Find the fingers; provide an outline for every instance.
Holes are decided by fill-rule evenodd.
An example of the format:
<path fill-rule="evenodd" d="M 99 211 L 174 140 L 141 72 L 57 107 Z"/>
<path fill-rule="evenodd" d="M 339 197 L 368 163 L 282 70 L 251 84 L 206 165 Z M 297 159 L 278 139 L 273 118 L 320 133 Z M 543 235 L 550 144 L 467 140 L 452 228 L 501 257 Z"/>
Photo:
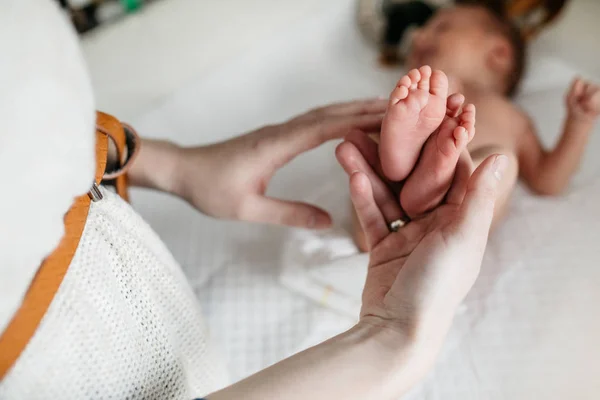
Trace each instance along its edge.
<path fill-rule="evenodd" d="M 584 83 L 582 79 L 578 78 L 576 78 L 573 82 L 567 96 L 567 102 L 571 105 L 575 104 L 581 97 L 583 95 L 584 87 Z"/>
<path fill-rule="evenodd" d="M 380 177 L 384 177 L 379 157 L 378 146 L 373 139 L 363 132 L 355 130 L 349 133 L 345 138 L 345 140 L 355 145 L 355 146 L 367 162 Z"/>
<path fill-rule="evenodd" d="M 458 228 L 465 237 L 481 239 L 486 239 L 493 219 L 495 203 L 498 196 L 503 173 L 508 166 L 509 161 L 507 157 L 502 155 L 492 155 L 485 160 L 477 169 L 469 181 L 464 199 L 460 211 L 458 223 Z"/>
<path fill-rule="evenodd" d="M 591 100 L 597 98 L 597 96 L 600 91 L 600 87 L 592 85 L 588 85 L 585 90 L 585 92 L 584 96 L 587 100 Z"/>
<path fill-rule="evenodd" d="M 266 157 L 270 158 L 275 167 L 278 168 L 289 162 L 298 155 L 315 148 L 330 140 L 342 138 L 347 135 L 350 131 L 357 130 L 372 132 L 379 132 L 383 118 L 383 114 L 378 114 L 374 115 L 361 115 L 350 117 L 339 117 L 309 122 L 302 121 L 292 125 L 286 124 L 280 128 L 275 138 L 269 138 L 269 151 Z"/>
<path fill-rule="evenodd" d="M 600 110 L 600 87 L 590 84 L 586 84 L 586 85 L 583 97 L 584 104 L 587 112 L 593 113 L 597 114 Z"/>
<path fill-rule="evenodd" d="M 374 171 L 354 144 L 349 142 L 344 142 L 337 147 L 336 152 L 336 157 L 348 175 L 351 176 L 357 171 L 361 171 L 370 180 L 370 187 L 376 204 L 384 217 L 385 221 L 390 222 L 404 217 L 404 215 L 395 196 L 380 176 Z"/>
<path fill-rule="evenodd" d="M 390 233 L 386 222 L 381 212 L 374 199 L 371 183 L 367 175 L 361 172 L 355 172 L 350 177 L 350 188 L 351 198 L 356 211 L 356 214 L 363 230 L 369 249 L 371 249 L 384 239 Z"/>
<path fill-rule="evenodd" d="M 279 127 L 269 157 L 275 156 L 275 166 L 279 167 L 293 159 L 297 155 L 317 147 L 330 140 L 342 138 L 353 130 L 359 130 L 367 132 L 379 132 L 387 105 L 387 99 L 371 99 L 366 100 L 343 103 L 317 109 L 298 117 Z"/>
<path fill-rule="evenodd" d="M 574 95 L 579 95 L 583 92 L 584 86 L 584 80 L 578 77 L 573 80 L 570 90 L 570 93 Z"/>
<path fill-rule="evenodd" d="M 303 134 L 297 136 L 297 140 L 301 142 L 303 148 L 306 150 L 316 147 L 327 141 L 342 138 L 350 132 L 354 130 L 359 130 L 365 132 L 380 132 L 384 114 L 370 114 L 368 115 L 363 115 L 344 117 L 330 118 L 326 120 L 316 122 L 308 125 L 303 128 Z"/>
<path fill-rule="evenodd" d="M 588 98 L 598 91 L 598 87 L 595 85 L 589 82 L 584 82 L 583 85 L 583 96 L 584 98 Z"/>
<path fill-rule="evenodd" d="M 573 82 L 567 96 L 567 105 L 571 110 L 580 111 L 588 115 L 594 117 L 600 114 L 600 87 L 592 83 L 586 81 L 580 78 L 576 78 Z"/>
<path fill-rule="evenodd" d="M 345 118 L 341 117 L 336 120 L 332 120 L 327 128 L 332 132 L 328 136 L 333 136 L 333 138 L 339 138 L 345 136 L 350 130 L 359 130 L 365 132 L 380 132 L 384 114 L 369 114 L 371 115 L 366 115 L 350 117 Z"/>
<path fill-rule="evenodd" d="M 387 107 L 387 99 L 369 99 L 367 100 L 353 101 L 344 103 L 336 104 L 329 106 L 320 108 L 315 111 L 317 115 L 330 117 L 351 116 L 374 114 L 379 114 L 384 113 Z"/>
<path fill-rule="evenodd" d="M 449 204 L 458 205 L 462 204 L 467 190 L 468 185 L 474 169 L 474 165 L 469 152 L 465 149 L 459 157 L 456 167 L 455 175 L 450 189 L 447 196 L 446 201 Z"/>
<path fill-rule="evenodd" d="M 258 196 L 249 197 L 244 203 L 237 218 L 244 221 L 278 225 L 283 225 L 311 229 L 322 229 L 329 228 L 332 222 L 329 214 L 325 211 L 309 204 L 299 202 L 287 201 L 256 195 Z"/>

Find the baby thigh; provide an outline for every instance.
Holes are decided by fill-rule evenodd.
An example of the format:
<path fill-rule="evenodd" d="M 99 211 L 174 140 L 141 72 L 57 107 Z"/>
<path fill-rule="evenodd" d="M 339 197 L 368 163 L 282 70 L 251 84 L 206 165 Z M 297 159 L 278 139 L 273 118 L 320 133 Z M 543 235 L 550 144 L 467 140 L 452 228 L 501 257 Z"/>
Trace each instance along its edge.
<path fill-rule="evenodd" d="M 503 154 L 508 158 L 509 162 L 508 166 L 503 174 L 500 189 L 500 194 L 495 206 L 494 217 L 492 224 L 492 229 L 494 229 L 506 213 L 511 196 L 518 178 L 519 171 L 517 158 L 513 150 L 504 147 L 491 145 L 475 149 L 470 152 L 473 162 L 477 168 L 485 159 L 494 154 Z"/>

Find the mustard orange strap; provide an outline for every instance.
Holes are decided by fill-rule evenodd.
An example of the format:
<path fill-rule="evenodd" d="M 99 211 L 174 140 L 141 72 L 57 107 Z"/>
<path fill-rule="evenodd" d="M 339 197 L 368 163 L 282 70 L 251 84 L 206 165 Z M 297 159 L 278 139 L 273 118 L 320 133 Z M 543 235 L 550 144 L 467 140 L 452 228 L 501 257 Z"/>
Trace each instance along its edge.
<path fill-rule="evenodd" d="M 543 7 L 543 2 L 539 0 L 519 0 L 517 1 L 512 1 L 508 6 L 508 14 L 511 18 L 520 17 L 527 13 L 531 12 L 537 8 Z"/>
<path fill-rule="evenodd" d="M 31 283 L 19 309 L 5 330 L 0 337 L 0 379 L 1 381 L 18 358 L 35 332 L 52 301 L 66 273 L 77 248 L 84 229 L 90 205 L 90 199 L 87 194 L 77 198 L 65 217 L 65 234 L 58 246 L 43 262 Z M 103 134 L 97 134 L 96 157 L 97 161 L 96 182 L 100 183 L 106 163 L 106 157 L 108 149 L 108 137 Z"/>
<path fill-rule="evenodd" d="M 0 336 L 0 382 L 19 357 L 29 341 L 33 336 L 60 286 L 79 244 L 86 222 L 91 201 L 89 196 L 85 194 L 76 198 L 73 205 L 66 214 L 64 219 L 65 233 L 57 248 L 43 261 L 30 285 L 19 309 L 15 314 L 6 329 Z M 95 181 L 97 185 L 105 178 L 114 179 L 117 192 L 127 201 L 127 180 L 125 172 L 135 156 L 135 145 L 138 140 L 134 130 L 128 126 L 124 129 L 123 125 L 111 115 L 98 112 L 97 117 L 96 146 L 96 166 Z M 116 145 L 119 164 L 119 172 L 114 176 L 105 176 L 109 143 L 109 136 Z M 125 150 L 129 148 L 129 155 Z"/>
<path fill-rule="evenodd" d="M 139 139 L 134 129 L 128 125 L 122 123 L 114 117 L 105 113 L 97 112 L 97 130 L 109 136 L 115 145 L 117 152 L 117 157 L 118 163 L 116 171 L 110 171 L 104 175 L 104 179 L 113 183 L 117 192 L 124 200 L 129 201 L 127 171 L 137 155 L 137 150 L 139 146 Z"/>

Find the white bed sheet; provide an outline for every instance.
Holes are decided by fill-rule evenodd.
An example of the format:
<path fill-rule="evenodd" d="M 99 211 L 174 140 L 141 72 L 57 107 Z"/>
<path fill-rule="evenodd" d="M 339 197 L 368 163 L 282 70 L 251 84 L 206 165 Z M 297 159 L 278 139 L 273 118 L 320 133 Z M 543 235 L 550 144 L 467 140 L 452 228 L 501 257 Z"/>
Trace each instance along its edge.
<path fill-rule="evenodd" d="M 535 199 L 520 190 L 512 207 L 510 220 L 493 235 L 481 276 L 457 320 L 435 370 L 407 398 L 424 399 L 597 399 L 600 395 L 597 361 L 600 357 L 600 321 L 594 308 L 600 303 L 600 269 L 598 265 L 600 183 L 597 179 L 600 161 L 593 153 L 600 149 L 597 135 L 592 141 L 589 155 L 570 195 L 554 200 Z M 287 243 L 298 234 L 292 230 L 216 221 L 203 217 L 175 198 L 138 190 L 132 196 L 136 207 L 158 232 L 182 264 L 204 308 L 211 331 L 227 357 L 233 378 L 240 378 L 338 332 L 353 323 L 353 319 L 321 307 L 307 297 L 285 288 L 278 281 Z M 329 11 L 287 29 L 283 34 L 208 76 L 204 76 L 173 95 L 159 107 L 133 122 L 144 135 L 170 138 L 184 144 L 216 141 L 264 124 L 279 121 L 315 105 L 367 96 L 386 95 L 400 74 L 400 70 L 382 70 L 375 65 L 375 53 L 362 39 L 353 25 L 353 1 L 334 0 Z M 270 194 L 296 198 L 313 198 L 344 178 L 333 158 L 333 143 L 298 158 L 275 177 Z M 556 94 L 567 82 L 557 82 L 547 91 L 543 80 L 530 79 L 528 107 L 543 118 L 541 123 L 544 140 L 552 140 L 560 117 L 555 111 L 544 116 L 544 104 L 561 102 Z"/>

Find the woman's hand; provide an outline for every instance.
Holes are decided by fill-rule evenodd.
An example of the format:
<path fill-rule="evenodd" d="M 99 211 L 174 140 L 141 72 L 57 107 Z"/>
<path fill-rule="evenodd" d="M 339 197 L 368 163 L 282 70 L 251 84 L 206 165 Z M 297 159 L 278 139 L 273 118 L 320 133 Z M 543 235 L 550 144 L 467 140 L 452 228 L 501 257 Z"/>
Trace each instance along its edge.
<path fill-rule="evenodd" d="M 431 366 L 445 336 L 457 306 L 469 290 L 478 274 L 492 218 L 500 176 L 506 163 L 506 157 L 493 156 L 486 160 L 471 177 L 472 167 L 466 154 L 458 166 L 455 181 L 446 202 L 421 219 L 412 221 L 395 233 L 390 233 L 388 223 L 402 217 L 397 197 L 376 171 L 380 171 L 376 148 L 359 133 L 354 133 L 338 147 L 337 156 L 350 177 L 352 199 L 370 245 L 371 255 L 360 321 L 357 326 L 321 344 L 289 358 L 234 385 L 212 395 L 208 399 L 299 399 L 397 399 L 414 386 Z"/>
<path fill-rule="evenodd" d="M 282 124 L 267 126 L 242 136 L 220 143 L 207 146 L 181 149 L 167 143 L 144 141 L 137 161 L 130 171 L 133 183 L 170 192 L 180 196 L 202 212 L 213 217 L 310 228 L 325 228 L 330 226 L 331 220 L 327 212 L 310 204 L 274 199 L 265 195 L 269 183 L 276 171 L 297 156 L 330 140 L 342 137 L 355 128 L 370 132 L 379 132 L 382 118 L 387 104 L 386 100 L 368 100 L 340 104 L 316 109 Z"/>
<path fill-rule="evenodd" d="M 452 321 L 455 311 L 474 283 L 478 275 L 490 228 L 501 175 L 507 164 L 507 157 L 494 155 L 484 161 L 473 175 L 466 154 L 458 165 L 456 177 L 446 202 L 422 218 L 411 221 L 397 232 L 390 232 L 389 223 L 403 217 L 395 194 L 381 177 L 376 148 L 359 134 L 355 133 L 337 149 L 338 158 L 350 176 L 351 197 L 370 249 L 370 263 L 363 295 L 361 323 L 389 328 L 416 344 L 422 371 L 429 367 L 440 347 Z"/>

